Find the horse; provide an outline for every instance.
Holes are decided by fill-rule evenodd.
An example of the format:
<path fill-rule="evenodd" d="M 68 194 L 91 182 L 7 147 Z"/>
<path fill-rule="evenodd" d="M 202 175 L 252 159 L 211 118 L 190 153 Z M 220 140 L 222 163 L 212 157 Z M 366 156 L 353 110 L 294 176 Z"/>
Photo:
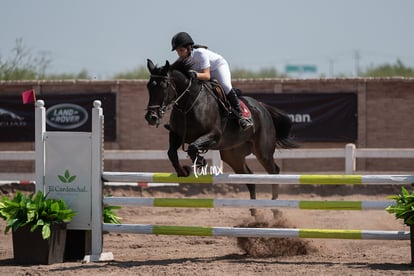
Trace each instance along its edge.
<path fill-rule="evenodd" d="M 276 148 L 283 148 L 288 149 L 298 147 L 290 133 L 292 122 L 286 113 L 277 108 L 258 101 L 251 97 L 241 96 L 240 98 L 250 111 L 253 127 L 244 130 L 239 126 L 238 118 L 230 115 L 230 111 L 223 104 L 204 81 L 190 78 L 188 72 L 192 64 L 179 60 L 172 64 L 167 61 L 164 66 L 158 67 L 148 58 L 147 65 L 150 75 L 147 87 L 149 98 L 145 118 L 149 125 L 158 126 L 167 109 L 172 106 L 169 123 L 169 142 L 168 157 L 178 176 L 183 177 L 188 176 L 191 171 L 190 166 L 182 166 L 179 161 L 177 149 L 188 143 L 187 153 L 193 163 L 199 166 L 205 165 L 205 160 L 200 154 L 210 150 L 219 150 L 221 159 L 231 167 L 236 174 L 253 174 L 246 162 L 246 157 L 252 153 L 269 174 L 279 174 L 281 168 L 274 162 L 273 155 Z M 250 195 L 250 199 L 256 199 L 256 191 L 255 184 L 246 184 Z M 272 184 L 272 199 L 278 199 L 278 184 Z M 250 210 L 252 216 L 256 215 L 256 209 Z"/>

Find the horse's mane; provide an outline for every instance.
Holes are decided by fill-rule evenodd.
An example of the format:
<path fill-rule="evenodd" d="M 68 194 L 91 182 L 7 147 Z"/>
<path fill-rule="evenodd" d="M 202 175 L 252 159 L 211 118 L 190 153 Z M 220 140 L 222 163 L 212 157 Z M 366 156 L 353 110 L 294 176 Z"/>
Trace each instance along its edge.
<path fill-rule="evenodd" d="M 188 71 L 192 68 L 193 64 L 190 59 L 186 58 L 184 59 L 178 58 L 172 65 L 171 63 L 170 71 L 172 71 L 176 70 L 188 76 Z"/>

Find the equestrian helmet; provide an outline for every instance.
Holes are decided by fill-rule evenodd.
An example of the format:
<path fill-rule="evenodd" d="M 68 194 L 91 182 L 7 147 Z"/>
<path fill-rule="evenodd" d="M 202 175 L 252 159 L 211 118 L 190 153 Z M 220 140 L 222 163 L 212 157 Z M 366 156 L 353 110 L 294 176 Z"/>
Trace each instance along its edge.
<path fill-rule="evenodd" d="M 184 47 L 190 45 L 194 45 L 194 42 L 190 35 L 186 32 L 180 32 L 173 36 L 171 43 L 172 45 L 172 51 L 176 50 L 179 47 Z"/>

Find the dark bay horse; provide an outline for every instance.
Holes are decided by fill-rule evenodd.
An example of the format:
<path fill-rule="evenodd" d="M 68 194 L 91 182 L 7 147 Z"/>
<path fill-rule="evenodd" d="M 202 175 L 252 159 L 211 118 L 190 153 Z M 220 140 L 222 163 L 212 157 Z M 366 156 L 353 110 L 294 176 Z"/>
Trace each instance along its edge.
<path fill-rule="evenodd" d="M 189 176 L 191 169 L 187 166 L 183 166 L 179 163 L 177 150 L 184 144 L 188 144 L 187 152 L 193 163 L 201 166 L 205 164 L 203 158 L 199 154 L 208 150 L 219 150 L 221 158 L 226 163 L 238 174 L 252 174 L 246 163 L 245 157 L 252 153 L 269 174 L 278 174 L 280 170 L 274 161 L 273 155 L 276 148 L 293 148 L 297 147 L 290 136 L 291 122 L 287 114 L 276 108 L 257 101 L 250 97 L 240 97 L 250 110 L 254 126 L 246 130 L 242 130 L 237 119 L 229 115 L 229 111 L 218 102 L 217 98 L 204 82 L 188 77 L 189 64 L 184 61 L 171 64 L 167 61 L 164 66 L 158 67 L 149 59 L 146 64 L 151 75 L 147 85 L 149 100 L 145 118 L 150 125 L 158 125 L 167 108 L 171 106 L 168 156 L 178 176 Z M 255 184 L 247 184 L 251 199 L 256 199 Z M 278 195 L 278 184 L 273 184 L 272 189 L 272 199 L 276 199 Z M 251 210 L 253 216 L 256 210 Z"/>

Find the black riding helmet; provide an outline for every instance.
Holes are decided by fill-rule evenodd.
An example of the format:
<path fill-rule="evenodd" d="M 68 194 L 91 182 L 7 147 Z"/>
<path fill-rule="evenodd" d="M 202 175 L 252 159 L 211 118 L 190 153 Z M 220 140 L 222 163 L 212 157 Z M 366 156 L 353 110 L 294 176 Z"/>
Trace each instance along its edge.
<path fill-rule="evenodd" d="M 185 32 L 180 32 L 173 36 L 171 43 L 172 45 L 172 51 L 176 50 L 179 47 L 184 47 L 190 45 L 194 45 L 194 41 L 193 40 L 189 34 Z"/>

